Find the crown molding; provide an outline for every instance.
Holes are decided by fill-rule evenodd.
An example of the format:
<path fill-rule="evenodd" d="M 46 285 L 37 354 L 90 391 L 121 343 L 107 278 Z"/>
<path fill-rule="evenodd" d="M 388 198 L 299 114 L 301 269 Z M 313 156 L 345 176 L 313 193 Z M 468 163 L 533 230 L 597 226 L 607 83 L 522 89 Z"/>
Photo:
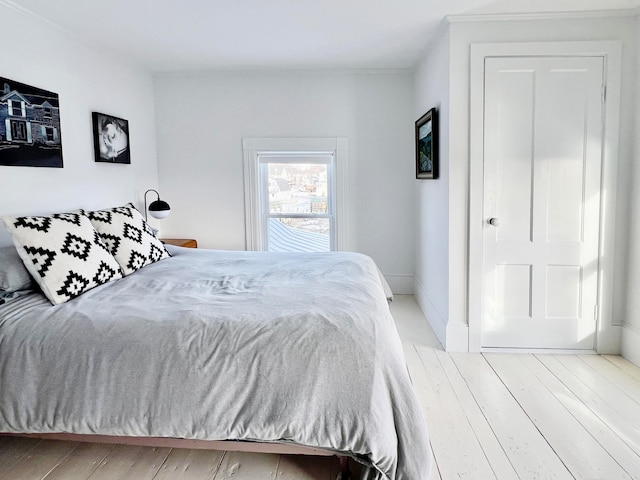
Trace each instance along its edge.
<path fill-rule="evenodd" d="M 570 19 L 589 19 L 604 18 L 627 17 L 640 15 L 640 6 L 629 9 L 601 10 L 578 11 L 540 12 L 518 13 L 491 13 L 465 14 L 449 15 L 445 17 L 447 22 L 452 23 L 487 21 L 512 21 L 545 20 Z"/>
<path fill-rule="evenodd" d="M 26 8 L 21 6 L 10 0 L 0 0 L 0 4 L 21 14 L 32 17 L 40 21 L 56 28 L 69 34 L 73 35 L 77 37 L 74 33 L 54 22 L 42 16 L 37 14 L 30 10 Z"/>

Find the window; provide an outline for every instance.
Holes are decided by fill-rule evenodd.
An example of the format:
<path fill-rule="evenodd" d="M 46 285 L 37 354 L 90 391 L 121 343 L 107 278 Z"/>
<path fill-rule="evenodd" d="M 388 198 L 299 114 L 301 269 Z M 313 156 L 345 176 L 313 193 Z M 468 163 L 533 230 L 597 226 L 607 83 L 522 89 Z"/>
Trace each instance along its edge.
<path fill-rule="evenodd" d="M 10 107 L 11 115 L 14 116 L 24 117 L 25 116 L 24 112 L 24 108 L 23 102 L 19 101 L 11 100 L 8 102 L 10 103 Z"/>
<path fill-rule="evenodd" d="M 346 139 L 244 139 L 245 165 L 245 192 L 247 248 L 253 250 L 284 251 L 324 251 L 345 249 L 346 235 L 343 227 L 345 223 Z"/>
<path fill-rule="evenodd" d="M 329 251 L 335 249 L 335 230 L 333 160 L 333 153 L 291 152 L 258 153 L 259 173 L 260 220 L 265 250 L 272 251 Z"/>
<path fill-rule="evenodd" d="M 45 127 L 45 131 L 47 140 L 48 142 L 52 142 L 55 141 L 55 129 L 52 127 Z"/>

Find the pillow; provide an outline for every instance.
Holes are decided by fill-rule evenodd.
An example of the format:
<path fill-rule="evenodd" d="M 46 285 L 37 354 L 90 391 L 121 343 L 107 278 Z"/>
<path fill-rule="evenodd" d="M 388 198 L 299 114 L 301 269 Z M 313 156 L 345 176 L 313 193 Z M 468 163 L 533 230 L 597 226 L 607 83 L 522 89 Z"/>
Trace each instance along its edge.
<path fill-rule="evenodd" d="M 29 217 L 2 217 L 12 237 L 18 253 L 24 264 L 49 300 L 55 305 L 63 303 L 94 287 L 122 277 L 120 267 L 100 238 L 87 217 L 78 213 L 66 213 L 49 216 Z"/>
<path fill-rule="evenodd" d="M 170 256 L 161 241 L 156 238 L 151 228 L 144 220 L 141 213 L 130 203 L 122 207 L 113 208 L 90 212 L 82 212 L 88 217 L 101 238 L 123 270 L 124 275 L 128 275 L 145 266 Z"/>
<path fill-rule="evenodd" d="M 0 247 L 0 293 L 7 293 L 22 290 L 26 290 L 32 288 L 32 278 L 26 269 L 15 247 L 14 246 Z"/>

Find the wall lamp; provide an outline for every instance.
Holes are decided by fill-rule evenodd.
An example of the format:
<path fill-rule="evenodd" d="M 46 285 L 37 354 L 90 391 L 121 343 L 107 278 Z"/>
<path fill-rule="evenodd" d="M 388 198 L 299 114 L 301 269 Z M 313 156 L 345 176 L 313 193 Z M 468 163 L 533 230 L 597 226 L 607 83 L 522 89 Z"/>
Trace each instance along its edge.
<path fill-rule="evenodd" d="M 145 192 L 144 196 L 145 202 L 145 221 L 148 221 L 147 214 L 147 210 L 151 216 L 158 219 L 162 219 L 167 217 L 170 213 L 170 207 L 168 203 L 160 199 L 159 193 L 155 189 L 150 189 Z M 147 194 L 150 192 L 154 192 L 157 196 L 157 200 L 152 202 L 147 206 Z"/>

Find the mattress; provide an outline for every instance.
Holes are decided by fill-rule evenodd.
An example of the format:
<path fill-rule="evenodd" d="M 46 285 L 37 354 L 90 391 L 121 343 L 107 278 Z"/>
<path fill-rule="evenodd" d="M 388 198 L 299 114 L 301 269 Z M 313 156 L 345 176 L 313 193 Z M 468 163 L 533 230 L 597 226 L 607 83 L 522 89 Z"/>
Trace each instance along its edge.
<path fill-rule="evenodd" d="M 362 479 L 427 480 L 431 462 L 426 425 L 408 374 L 400 343 L 377 267 L 369 257 L 356 253 L 338 252 L 311 254 L 220 251 L 169 247 L 173 257 L 145 267 L 133 274 L 91 290 L 71 301 L 54 307 L 38 292 L 0 306 L 0 431 L 11 433 L 59 433 L 288 443 L 325 449 L 349 455 L 365 465 Z"/>

